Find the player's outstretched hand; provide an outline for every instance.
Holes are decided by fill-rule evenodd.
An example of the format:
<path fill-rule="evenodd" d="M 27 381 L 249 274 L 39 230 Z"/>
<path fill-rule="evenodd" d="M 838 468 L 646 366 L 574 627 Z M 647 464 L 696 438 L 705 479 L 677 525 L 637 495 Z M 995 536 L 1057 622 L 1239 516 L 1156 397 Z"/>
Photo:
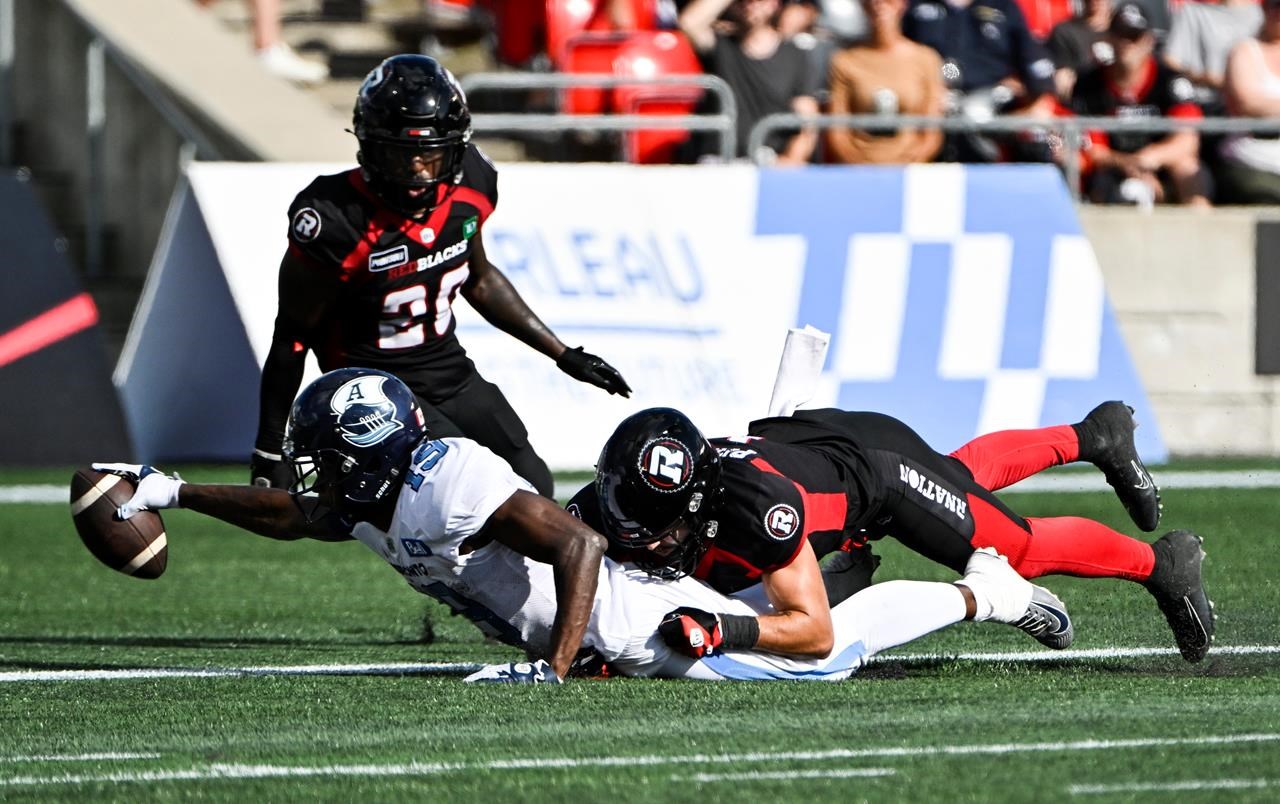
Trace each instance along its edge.
<path fill-rule="evenodd" d="M 505 664 L 488 665 L 464 678 L 464 683 L 500 683 L 523 684 L 561 684 L 561 680 L 551 665 L 544 660 L 538 660 L 534 662 L 513 662 Z"/>
<path fill-rule="evenodd" d="M 251 477 L 251 484 L 255 486 L 288 489 L 293 480 L 291 467 L 279 456 L 266 453 L 255 449 L 251 457 L 250 469 Z"/>
<path fill-rule="evenodd" d="M 613 394 L 629 397 L 631 393 L 631 388 L 616 369 L 598 356 L 585 352 L 582 347 L 574 347 L 563 352 L 556 362 L 557 367 L 576 380 L 593 384 Z"/>
<path fill-rule="evenodd" d="M 659 634 L 669 647 L 684 655 L 697 659 L 711 654 L 722 645 L 723 639 L 720 618 L 716 614 L 688 607 L 680 607 L 665 615 L 658 628 Z"/>
<path fill-rule="evenodd" d="M 179 488 L 185 482 L 176 476 L 169 476 L 148 465 L 141 465 L 121 463 L 92 463 L 91 467 L 97 471 L 111 473 L 127 478 L 136 484 L 136 490 L 132 497 L 117 509 L 116 516 L 125 521 L 141 510 L 160 510 L 178 507 Z"/>

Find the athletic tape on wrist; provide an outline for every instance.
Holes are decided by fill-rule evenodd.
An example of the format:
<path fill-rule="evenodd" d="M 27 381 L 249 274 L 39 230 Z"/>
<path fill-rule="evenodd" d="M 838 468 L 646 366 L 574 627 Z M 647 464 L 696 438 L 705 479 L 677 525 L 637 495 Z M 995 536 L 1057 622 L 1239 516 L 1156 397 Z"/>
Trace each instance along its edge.
<path fill-rule="evenodd" d="M 722 642 L 721 647 L 728 650 L 741 650 L 754 648 L 759 638 L 759 624 L 757 618 L 753 616 L 723 614 L 719 615 Z"/>

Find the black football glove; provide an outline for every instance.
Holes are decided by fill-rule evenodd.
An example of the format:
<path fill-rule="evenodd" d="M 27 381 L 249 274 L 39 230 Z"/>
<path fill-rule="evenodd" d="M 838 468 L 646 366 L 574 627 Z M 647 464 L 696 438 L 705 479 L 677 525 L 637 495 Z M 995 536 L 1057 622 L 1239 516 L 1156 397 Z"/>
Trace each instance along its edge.
<path fill-rule="evenodd" d="M 292 483 L 293 479 L 292 469 L 280 456 L 271 454 L 255 449 L 251 457 L 250 473 L 251 477 L 251 484 L 255 486 L 288 489 Z"/>
<path fill-rule="evenodd" d="M 699 659 L 711 654 L 722 645 L 723 641 L 720 619 L 716 614 L 688 607 L 680 607 L 666 614 L 658 628 L 658 632 L 668 646 L 680 653 L 695 659 Z"/>
<path fill-rule="evenodd" d="M 564 350 L 556 362 L 558 368 L 578 381 L 590 383 L 605 390 L 609 393 L 629 397 L 632 390 L 618 371 L 598 356 L 584 352 L 582 346 Z"/>

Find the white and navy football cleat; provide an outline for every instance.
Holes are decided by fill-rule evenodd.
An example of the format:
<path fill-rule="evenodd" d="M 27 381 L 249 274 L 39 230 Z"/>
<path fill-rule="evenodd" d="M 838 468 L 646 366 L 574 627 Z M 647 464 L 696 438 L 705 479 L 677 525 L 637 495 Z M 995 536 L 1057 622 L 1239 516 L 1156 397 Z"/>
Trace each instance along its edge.
<path fill-rule="evenodd" d="M 1068 613 L 1061 599 L 1045 588 L 1035 585 L 1032 600 L 1023 616 L 1011 624 L 1029 634 L 1043 645 L 1055 650 L 1065 649 L 1073 643 L 1074 629 Z"/>

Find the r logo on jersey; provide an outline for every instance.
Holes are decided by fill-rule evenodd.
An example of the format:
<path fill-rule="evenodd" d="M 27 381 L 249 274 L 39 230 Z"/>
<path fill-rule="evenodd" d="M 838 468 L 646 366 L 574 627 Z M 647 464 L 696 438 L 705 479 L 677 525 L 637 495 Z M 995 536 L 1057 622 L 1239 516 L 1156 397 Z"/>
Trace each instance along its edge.
<path fill-rule="evenodd" d="M 321 217 L 315 209 L 308 207 L 300 210 L 295 214 L 291 226 L 293 238 L 299 242 L 310 242 L 317 238 L 321 230 Z"/>
<path fill-rule="evenodd" d="M 786 504 L 776 504 L 766 512 L 764 519 L 765 528 L 771 537 L 780 541 L 787 540 L 795 534 L 799 526 L 800 518 L 795 508 Z"/>
<path fill-rule="evenodd" d="M 641 477 L 654 489 L 665 492 L 679 490 L 689 481 L 693 463 L 692 457 L 684 445 L 672 439 L 658 439 L 649 444 L 642 450 L 640 462 Z"/>

